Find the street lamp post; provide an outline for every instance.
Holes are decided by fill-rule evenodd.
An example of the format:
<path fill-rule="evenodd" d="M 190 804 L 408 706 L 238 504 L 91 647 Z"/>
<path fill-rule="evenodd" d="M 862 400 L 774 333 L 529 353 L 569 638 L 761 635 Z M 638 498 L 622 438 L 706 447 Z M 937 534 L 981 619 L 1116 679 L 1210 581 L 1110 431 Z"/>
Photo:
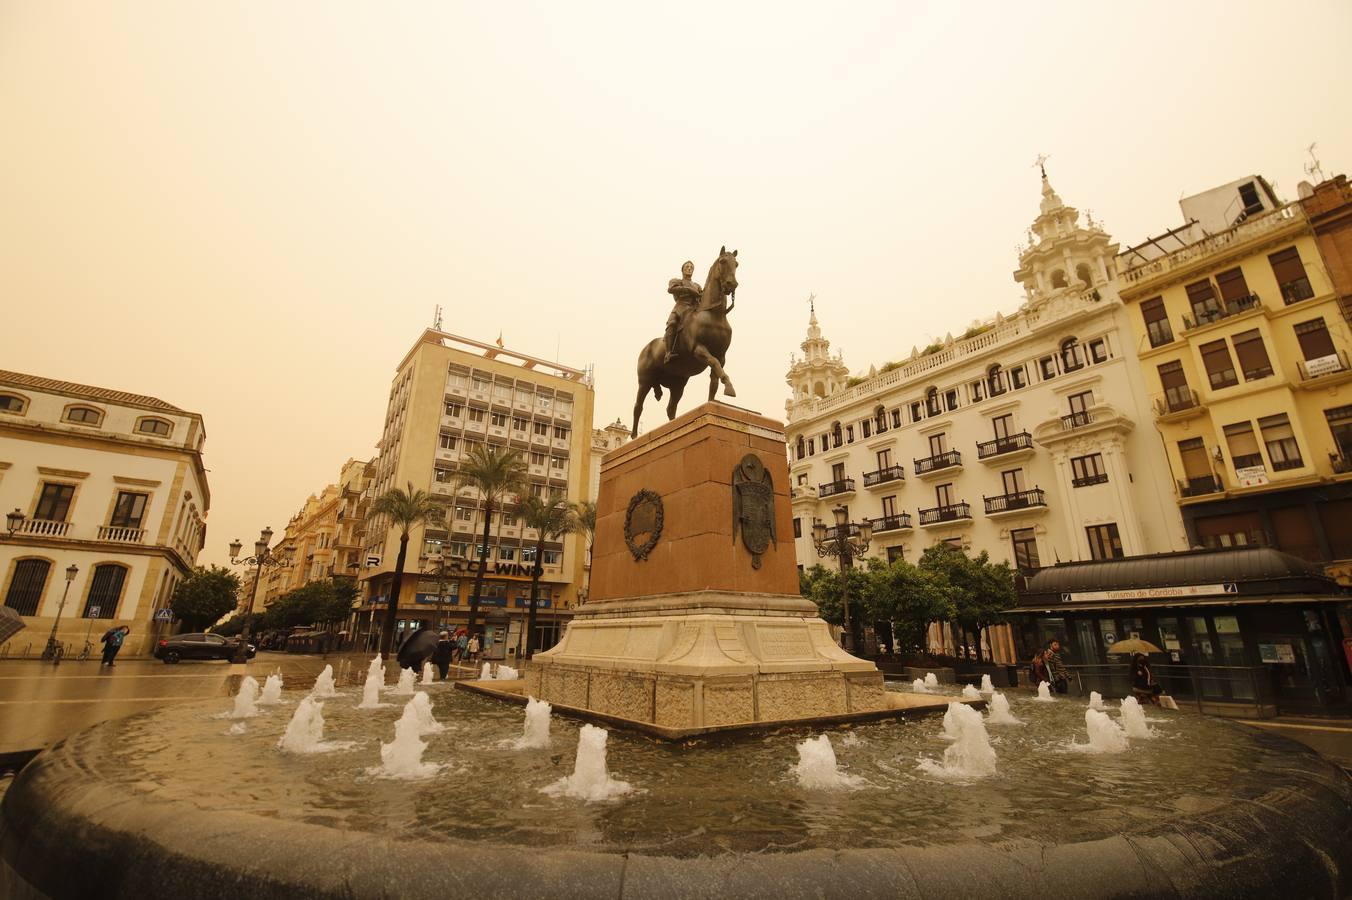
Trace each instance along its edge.
<path fill-rule="evenodd" d="M 858 524 L 848 522 L 848 510 L 843 506 L 837 506 L 832 510 L 835 522 L 835 527 L 828 527 L 825 523 L 818 521 L 812 526 L 812 540 L 819 557 L 833 556 L 838 558 L 841 577 L 844 626 L 848 651 L 853 652 L 861 641 L 855 631 L 850 617 L 848 575 L 854 557 L 863 555 L 869 548 L 872 532 L 872 522 L 866 518 Z"/>
<path fill-rule="evenodd" d="M 19 508 L 15 508 L 12 512 L 6 514 L 6 524 L 9 536 L 12 537 L 15 533 L 19 529 L 26 518 L 26 516 Z"/>
<path fill-rule="evenodd" d="M 231 663 L 239 664 L 246 663 L 248 659 L 248 643 L 251 635 L 250 622 L 262 570 L 266 567 L 275 568 L 289 567 L 291 563 L 290 556 L 277 556 L 269 546 L 273 535 L 273 530 L 266 526 L 261 532 L 259 540 L 255 544 L 255 555 L 247 558 L 238 558 L 243 546 L 242 542 L 237 539 L 229 544 L 231 563 L 235 565 L 255 565 L 254 580 L 248 606 L 243 610 L 244 622 L 239 643 Z M 294 548 L 288 547 L 284 549 L 289 554 Z"/>
<path fill-rule="evenodd" d="M 66 581 L 61 600 L 58 607 L 58 611 L 43 653 L 43 659 L 52 659 L 54 664 L 59 664 L 62 655 L 59 649 L 56 637 L 59 624 L 67 599 L 70 586 L 78 574 L 79 570 L 78 566 L 72 563 L 65 571 Z"/>

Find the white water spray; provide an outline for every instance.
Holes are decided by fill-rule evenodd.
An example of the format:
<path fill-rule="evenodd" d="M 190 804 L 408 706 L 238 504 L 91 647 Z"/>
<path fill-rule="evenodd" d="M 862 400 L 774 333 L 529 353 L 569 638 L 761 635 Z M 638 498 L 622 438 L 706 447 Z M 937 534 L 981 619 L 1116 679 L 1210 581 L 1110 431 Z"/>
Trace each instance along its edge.
<path fill-rule="evenodd" d="M 438 722 L 434 716 L 430 699 L 426 692 L 417 692 L 405 708 L 412 708 L 419 726 L 420 735 L 440 732 L 445 730 L 445 726 Z"/>
<path fill-rule="evenodd" d="M 1154 737 L 1154 733 L 1147 723 L 1144 711 L 1135 697 L 1126 697 L 1121 704 L 1121 725 L 1128 738 L 1148 739 Z"/>
<path fill-rule="evenodd" d="M 397 683 L 390 691 L 392 694 L 401 695 L 412 695 L 414 692 L 416 673 L 413 669 L 401 667 Z"/>
<path fill-rule="evenodd" d="M 917 693 L 929 693 L 929 691 L 924 680 L 917 678 L 912 683 L 912 690 Z"/>
<path fill-rule="evenodd" d="M 1096 691 L 1091 691 L 1089 696 L 1088 709 L 1097 710 L 1101 711 L 1105 709 L 1103 702 L 1102 695 Z"/>
<path fill-rule="evenodd" d="M 317 753 L 346 748 L 352 746 L 351 742 L 323 742 L 324 719 L 322 715 L 323 703 L 307 695 L 300 701 L 277 747 L 286 752 L 301 754 Z"/>
<path fill-rule="evenodd" d="M 1008 699 L 1001 692 L 993 692 L 989 702 L 989 713 L 987 721 L 992 724 L 1021 725 L 1024 723 L 1014 716 L 1011 711 Z"/>
<path fill-rule="evenodd" d="M 283 685 L 283 680 L 281 674 L 273 674 L 268 677 L 262 689 L 261 695 L 258 701 L 260 705 L 276 705 L 281 703 L 281 693 Z"/>
<path fill-rule="evenodd" d="M 422 739 L 424 723 L 418 707 L 418 696 L 426 697 L 425 693 L 416 696 L 407 703 L 400 718 L 395 724 L 395 738 L 390 744 L 381 743 L 381 765 L 368 770 L 370 774 L 385 778 L 404 779 L 419 779 L 434 776 L 443 766 L 421 761 L 427 745 Z M 430 705 L 426 709 L 430 716 Z"/>
<path fill-rule="evenodd" d="M 939 683 L 936 675 L 932 672 L 927 672 L 924 677 L 924 683 L 927 688 L 937 687 Z"/>
<path fill-rule="evenodd" d="M 256 716 L 257 712 L 256 704 L 259 693 L 259 685 L 256 679 L 251 676 L 246 676 L 241 682 L 230 717 L 234 719 L 241 719 Z"/>
<path fill-rule="evenodd" d="M 609 800 L 632 791 L 631 784 L 612 778 L 606 769 L 606 746 L 608 735 L 606 730 L 588 724 L 581 727 L 574 770 L 572 776 L 567 776 L 542 789 L 544 793 L 557 797 L 561 796 L 577 798 L 589 802 Z"/>
<path fill-rule="evenodd" d="M 990 675 L 988 674 L 983 674 L 981 678 L 980 691 L 983 694 L 993 694 L 995 689 Z"/>
<path fill-rule="evenodd" d="M 434 683 L 434 665 L 429 661 L 424 663 L 420 685 L 430 685 Z"/>
<path fill-rule="evenodd" d="M 372 709 L 384 706 L 379 700 L 380 692 L 384 685 L 384 667 L 381 657 L 378 653 L 371 661 L 363 688 L 362 701 L 358 704 L 357 709 Z"/>
<path fill-rule="evenodd" d="M 515 668 L 503 664 L 499 664 L 494 676 L 495 680 L 516 680 L 520 678 L 519 672 Z"/>
<path fill-rule="evenodd" d="M 479 680 L 493 680 L 492 667 L 490 662 L 483 662 Z"/>
<path fill-rule="evenodd" d="M 956 735 L 951 745 L 944 751 L 942 764 L 930 759 L 921 759 L 918 767 L 931 774 L 945 778 L 964 779 L 994 775 L 996 771 L 996 755 L 986 731 L 984 719 L 978 711 L 963 703 L 950 702 L 945 718 L 945 732 L 951 727 Z"/>
<path fill-rule="evenodd" d="M 1036 700 L 1044 702 L 1054 702 L 1054 698 L 1051 696 L 1049 683 L 1045 682 L 1039 682 L 1037 689 L 1037 695 Z"/>
<path fill-rule="evenodd" d="M 981 699 L 981 693 L 975 686 L 968 684 L 963 687 L 961 695 L 964 699 Z"/>
<path fill-rule="evenodd" d="M 812 790 L 826 790 L 857 787 L 862 781 L 859 777 L 846 774 L 839 767 L 834 750 L 828 735 L 823 734 L 815 738 L 808 738 L 797 745 L 799 761 L 793 768 L 793 772 L 800 786 Z"/>
<path fill-rule="evenodd" d="M 338 696 L 335 684 L 334 671 L 332 665 L 326 665 L 321 673 L 317 677 L 310 693 L 311 698 L 324 699 Z"/>
<path fill-rule="evenodd" d="M 525 719 L 523 735 L 511 742 L 511 746 L 516 750 L 531 749 L 545 749 L 551 746 L 550 728 L 552 707 L 548 702 L 530 697 L 525 708 Z"/>
<path fill-rule="evenodd" d="M 1126 751 L 1129 746 L 1127 737 L 1122 727 L 1109 717 L 1106 713 L 1091 709 L 1085 709 L 1085 722 L 1089 740 L 1088 744 L 1072 743 L 1072 749 L 1082 752 L 1099 754 L 1118 753 Z"/>

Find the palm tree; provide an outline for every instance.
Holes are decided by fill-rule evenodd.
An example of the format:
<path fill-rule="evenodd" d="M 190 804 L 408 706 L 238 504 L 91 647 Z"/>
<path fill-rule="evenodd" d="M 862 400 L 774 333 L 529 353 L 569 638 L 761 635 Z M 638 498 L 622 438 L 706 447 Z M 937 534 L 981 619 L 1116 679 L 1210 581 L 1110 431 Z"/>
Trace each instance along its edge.
<path fill-rule="evenodd" d="M 574 503 L 574 514 L 577 524 L 577 530 L 585 534 L 587 583 L 585 587 L 588 594 L 590 586 L 590 571 L 596 524 L 596 502 L 588 500 Z"/>
<path fill-rule="evenodd" d="M 398 609 L 398 601 L 405 564 L 410 528 L 437 516 L 439 505 L 428 493 L 417 489 L 409 482 L 407 491 L 394 488 L 384 493 L 372 503 L 370 515 L 384 515 L 388 517 L 392 526 L 400 529 L 400 541 L 393 583 L 380 642 L 380 652 L 388 657 L 392 649 Z"/>
<path fill-rule="evenodd" d="M 519 451 L 480 444 L 469 451 L 460 464 L 456 479 L 456 489 L 471 487 L 478 491 L 482 504 L 484 516 L 483 534 L 479 549 L 479 566 L 470 600 L 470 609 L 467 629 L 470 636 L 475 635 L 484 577 L 486 572 L 492 513 L 505 505 L 510 497 L 524 493 L 526 486 L 527 464 Z"/>
<path fill-rule="evenodd" d="M 538 587 L 542 572 L 542 559 L 546 540 L 555 540 L 576 530 L 579 524 L 573 506 L 561 497 L 551 497 L 547 499 L 535 496 L 527 496 L 520 504 L 519 513 L 526 527 L 536 529 L 537 533 L 527 625 L 525 658 L 530 658 L 534 650 L 536 617 L 538 602 Z"/>

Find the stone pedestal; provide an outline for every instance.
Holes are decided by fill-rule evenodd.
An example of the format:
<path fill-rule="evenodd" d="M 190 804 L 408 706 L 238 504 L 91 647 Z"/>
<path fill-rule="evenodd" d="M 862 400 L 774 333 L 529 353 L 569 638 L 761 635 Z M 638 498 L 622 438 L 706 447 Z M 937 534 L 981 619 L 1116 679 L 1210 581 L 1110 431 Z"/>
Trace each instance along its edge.
<path fill-rule="evenodd" d="M 592 570 L 591 602 L 579 608 L 558 646 L 535 657 L 526 674 L 528 693 L 554 703 L 676 730 L 696 730 L 750 723 L 845 715 L 887 708 L 881 675 L 873 664 L 849 655 L 836 645 L 812 603 L 799 596 L 784 433 L 779 422 L 734 407 L 710 402 L 606 455 L 602 466 Z"/>

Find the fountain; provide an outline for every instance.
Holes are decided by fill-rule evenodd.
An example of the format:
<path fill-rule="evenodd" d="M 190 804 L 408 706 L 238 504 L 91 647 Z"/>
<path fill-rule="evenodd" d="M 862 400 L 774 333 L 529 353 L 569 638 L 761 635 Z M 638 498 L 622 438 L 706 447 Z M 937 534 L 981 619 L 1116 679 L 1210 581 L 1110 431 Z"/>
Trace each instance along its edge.
<path fill-rule="evenodd" d="M 800 786 L 812 790 L 828 790 L 857 787 L 863 782 L 859 777 L 846 774 L 839 767 L 831 741 L 825 733 L 815 738 L 808 738 L 797 745 L 799 760 L 792 770 Z"/>
<path fill-rule="evenodd" d="M 281 703 L 281 694 L 283 686 L 283 679 L 279 672 L 267 677 L 258 702 L 261 705 L 277 705 Z"/>
<path fill-rule="evenodd" d="M 959 779 L 980 778 L 996 774 L 996 755 L 986 731 L 984 719 L 978 711 L 965 704 L 954 701 L 949 704 L 945 717 L 945 733 L 949 733 L 950 725 L 954 735 L 952 743 L 944 751 L 942 764 L 926 757 L 920 760 L 918 767 L 927 773 L 947 779 Z"/>
<path fill-rule="evenodd" d="M 912 691 L 919 693 L 929 693 L 929 689 L 926 683 L 923 679 L 917 678 L 912 683 Z"/>
<path fill-rule="evenodd" d="M 939 683 L 937 676 L 932 672 L 927 672 L 924 677 L 924 683 L 927 688 L 933 688 L 938 687 Z"/>
<path fill-rule="evenodd" d="M 1121 725 L 1127 737 L 1141 739 L 1148 739 L 1154 736 L 1153 730 L 1147 724 L 1144 710 L 1134 696 L 1125 698 L 1122 702 L 1120 707 Z"/>
<path fill-rule="evenodd" d="M 606 747 L 608 734 L 606 730 L 587 724 L 580 729 L 574 771 L 571 776 L 567 776 L 540 790 L 550 796 L 580 799 L 589 803 L 613 799 L 628 793 L 633 789 L 629 783 L 617 780 L 609 775 L 606 764 Z"/>
<path fill-rule="evenodd" d="M 257 716 L 256 702 L 259 694 L 259 685 L 256 679 L 251 676 L 245 676 L 242 680 L 237 694 L 234 701 L 234 706 L 229 718 L 239 719 Z"/>
<path fill-rule="evenodd" d="M 444 731 L 446 727 L 435 720 L 430 699 L 426 692 L 416 692 L 406 708 L 412 708 L 419 726 L 419 734 L 429 734 Z"/>
<path fill-rule="evenodd" d="M 434 683 L 434 675 L 435 671 L 433 665 L 430 661 L 426 661 L 423 666 L 420 684 L 426 686 Z"/>
<path fill-rule="evenodd" d="M 385 677 L 384 666 L 380 654 L 376 654 L 369 666 L 363 689 L 362 699 L 357 709 L 373 709 L 388 706 L 379 700 Z"/>
<path fill-rule="evenodd" d="M 1044 702 L 1054 702 L 1055 698 L 1051 696 L 1049 683 L 1045 682 L 1040 682 L 1037 687 L 1037 693 L 1036 700 Z"/>
<path fill-rule="evenodd" d="M 972 699 L 977 700 L 982 699 L 980 691 L 973 685 L 968 684 L 963 687 L 961 695 L 964 699 Z"/>
<path fill-rule="evenodd" d="M 493 675 L 492 664 L 488 662 L 483 662 L 479 678 L 484 681 L 493 680 Z"/>
<path fill-rule="evenodd" d="M 380 749 L 381 764 L 368 770 L 368 774 L 382 778 L 409 780 L 430 778 L 442 769 L 442 765 L 422 762 L 422 757 L 427 745 L 422 739 L 425 723 L 419 711 L 417 695 L 405 705 L 401 718 L 395 723 L 395 739 L 388 744 L 382 743 Z M 426 695 L 420 694 L 425 700 Z"/>
<path fill-rule="evenodd" d="M 494 677 L 495 680 L 516 680 L 520 678 L 519 672 L 514 668 L 505 664 L 499 664 Z"/>
<path fill-rule="evenodd" d="M 989 702 L 989 713 L 987 721 L 992 724 L 1022 725 L 1024 723 L 1012 714 L 1008 700 L 1003 693 L 994 692 Z"/>
<path fill-rule="evenodd" d="M 323 737 L 325 722 L 322 712 L 323 703 L 315 699 L 310 695 L 301 700 L 277 745 L 280 750 L 290 753 L 301 754 L 314 754 L 349 748 L 352 742 L 324 742 Z"/>
<path fill-rule="evenodd" d="M 550 725 L 552 706 L 547 702 L 530 697 L 525 708 L 525 719 L 523 735 L 511 741 L 511 746 L 516 750 L 531 749 L 546 749 L 551 746 Z"/>
<path fill-rule="evenodd" d="M 1127 737 L 1122 727 L 1105 713 L 1092 709 L 1085 709 L 1085 724 L 1089 739 L 1088 744 L 1072 743 L 1072 749 L 1081 752 L 1100 754 L 1121 753 L 1129 748 Z"/>
<path fill-rule="evenodd" d="M 394 687 L 390 689 L 390 693 L 397 695 L 411 695 L 414 693 L 416 673 L 414 669 L 401 667 L 397 683 Z"/>
<path fill-rule="evenodd" d="M 327 664 L 317 677 L 310 693 L 311 698 L 322 699 L 337 697 L 333 666 Z"/>
<path fill-rule="evenodd" d="M 1101 711 L 1105 709 L 1103 702 L 1102 695 L 1097 691 L 1091 691 L 1089 696 L 1088 709 Z"/>
<path fill-rule="evenodd" d="M 994 693 L 995 689 L 990 674 L 984 674 L 981 676 L 980 693 L 989 695 Z"/>

